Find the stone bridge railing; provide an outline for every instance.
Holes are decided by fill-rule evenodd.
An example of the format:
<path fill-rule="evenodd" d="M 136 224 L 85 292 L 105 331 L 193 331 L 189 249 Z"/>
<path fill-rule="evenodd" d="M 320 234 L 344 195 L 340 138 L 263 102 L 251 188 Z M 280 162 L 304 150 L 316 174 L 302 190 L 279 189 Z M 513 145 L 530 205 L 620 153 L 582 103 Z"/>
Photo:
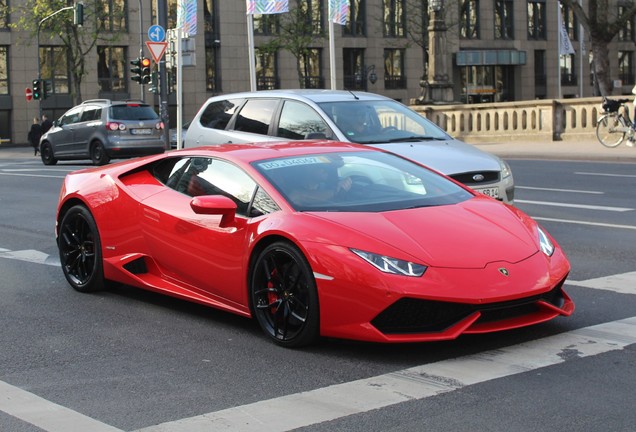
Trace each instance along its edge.
<path fill-rule="evenodd" d="M 597 119 L 602 112 L 600 105 L 602 101 L 601 97 L 549 100 L 540 100 L 463 105 L 458 104 L 442 105 L 411 105 L 412 108 L 434 122 L 456 138 L 470 142 L 531 141 L 546 141 L 588 139 L 595 139 L 595 131 Z M 631 98 L 630 96 L 613 96 L 612 99 Z M 633 104 L 629 103 L 630 111 Z"/>

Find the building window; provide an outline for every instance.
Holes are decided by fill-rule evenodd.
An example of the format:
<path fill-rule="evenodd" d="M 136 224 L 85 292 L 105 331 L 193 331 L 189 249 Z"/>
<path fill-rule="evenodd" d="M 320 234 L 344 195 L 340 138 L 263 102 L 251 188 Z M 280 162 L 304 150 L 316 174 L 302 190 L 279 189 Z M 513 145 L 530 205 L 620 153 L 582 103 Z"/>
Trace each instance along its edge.
<path fill-rule="evenodd" d="M 219 70 L 220 42 L 220 36 L 218 30 L 218 19 L 217 2 L 214 0 L 204 0 L 203 4 L 204 12 L 204 29 L 205 51 L 205 62 L 206 90 L 209 92 L 221 92 L 221 82 Z"/>
<path fill-rule="evenodd" d="M 623 84 L 630 84 L 634 82 L 633 63 L 633 51 L 618 51 L 618 79 L 622 80 Z"/>
<path fill-rule="evenodd" d="M 298 6 L 303 17 L 304 17 L 307 29 L 312 29 L 310 34 L 319 35 L 323 32 L 322 5 L 322 0 L 298 0 Z"/>
<path fill-rule="evenodd" d="M 563 24 L 567 31 L 569 37 L 571 41 L 578 40 L 578 27 L 576 17 L 573 10 L 565 5 L 561 5 L 562 19 Z"/>
<path fill-rule="evenodd" d="M 495 0 L 495 39 L 514 39 L 513 16 L 513 0 Z"/>
<path fill-rule="evenodd" d="M 274 35 L 278 33 L 280 23 L 278 14 L 254 14 L 253 17 L 253 23 L 254 33 L 260 35 Z"/>
<path fill-rule="evenodd" d="M 299 59 L 299 66 L 302 76 L 302 80 L 301 84 L 302 88 L 324 88 L 324 79 L 321 73 L 322 69 L 322 48 L 309 48 L 303 53 Z"/>
<path fill-rule="evenodd" d="M 218 70 L 218 50 L 215 46 L 211 45 L 210 46 L 206 45 L 205 51 L 206 71 L 206 90 L 209 92 L 219 92 L 221 91 L 219 75 Z"/>
<path fill-rule="evenodd" d="M 572 86 L 577 85 L 577 76 L 574 70 L 575 60 L 575 55 L 574 54 L 570 55 L 561 55 L 560 57 L 561 85 Z"/>
<path fill-rule="evenodd" d="M 5 95 L 9 94 L 8 58 L 9 49 L 8 46 L 0 46 L 0 94 Z"/>
<path fill-rule="evenodd" d="M 626 21 L 625 26 L 619 29 L 618 38 L 619 41 L 623 41 L 630 42 L 636 39 L 635 34 L 634 27 L 635 29 L 634 22 L 634 17 L 631 21 Z M 625 12 L 628 6 L 619 5 L 618 8 L 618 14 L 620 18 Z"/>
<path fill-rule="evenodd" d="M 479 4 L 478 0 L 462 0 L 460 3 L 460 37 L 464 39 L 479 39 Z"/>
<path fill-rule="evenodd" d="M 546 40 L 546 30 L 545 26 L 546 18 L 546 9 L 545 0 L 533 0 L 528 2 L 528 39 L 539 40 Z"/>
<path fill-rule="evenodd" d="M 256 61 L 256 70 L 257 90 L 270 90 L 280 88 L 279 78 L 278 80 L 277 56 L 275 52 L 269 52 L 263 51 L 256 47 L 255 59 Z"/>
<path fill-rule="evenodd" d="M 405 64 L 404 59 L 405 53 L 405 49 L 384 49 L 384 79 L 385 89 L 406 89 Z"/>
<path fill-rule="evenodd" d="M 51 81 L 51 89 L 53 94 L 70 94 L 70 64 L 66 48 L 61 46 L 40 46 L 40 70 L 42 79 Z"/>
<path fill-rule="evenodd" d="M 405 0 L 383 0 L 384 37 L 405 37 L 406 29 Z"/>
<path fill-rule="evenodd" d="M 111 32 L 123 32 L 127 31 L 127 4 L 126 0 L 102 0 L 99 4 L 102 10 L 97 14 L 98 18 L 98 25 L 99 29 Z"/>
<path fill-rule="evenodd" d="M 216 34 L 217 26 L 216 19 L 217 15 L 216 8 L 216 0 L 203 0 L 204 22 L 204 32 L 209 33 Z"/>
<path fill-rule="evenodd" d="M 366 22 L 365 18 L 366 0 L 352 0 L 350 4 L 349 17 L 344 27 L 344 34 L 348 36 L 366 36 Z"/>
<path fill-rule="evenodd" d="M 546 68 L 546 54 L 545 50 L 534 50 L 534 68 L 535 86 L 541 86 L 545 87 L 547 81 L 546 76 L 547 75 Z"/>
<path fill-rule="evenodd" d="M 6 0 L 0 0 L 0 29 L 8 29 L 9 19 L 9 8 L 8 1 Z"/>
<path fill-rule="evenodd" d="M 107 47 L 103 46 L 97 48 L 98 62 L 98 81 L 100 92 L 115 92 L 122 93 L 127 91 L 126 70 L 126 64 L 125 60 L 127 57 L 125 47 Z"/>
<path fill-rule="evenodd" d="M 349 90 L 367 90 L 367 85 L 366 78 L 363 78 L 363 72 L 365 64 L 364 55 L 364 49 L 354 48 L 343 48 L 343 61 L 344 89 Z"/>

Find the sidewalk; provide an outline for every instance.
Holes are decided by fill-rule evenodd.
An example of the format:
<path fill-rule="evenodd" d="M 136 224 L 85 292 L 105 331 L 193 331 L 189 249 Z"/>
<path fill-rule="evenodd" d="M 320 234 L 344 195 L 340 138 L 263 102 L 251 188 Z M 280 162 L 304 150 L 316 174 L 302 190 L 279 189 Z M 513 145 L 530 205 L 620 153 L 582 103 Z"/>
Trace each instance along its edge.
<path fill-rule="evenodd" d="M 595 140 L 582 140 L 578 141 L 519 142 L 499 143 L 473 143 L 476 147 L 484 151 L 495 154 L 505 159 L 546 159 L 561 160 L 627 162 L 636 163 L 636 147 L 627 147 L 624 142 L 616 148 L 607 148 Z M 32 147 L 28 146 L 22 146 L 8 147 L 0 145 L 0 158 L 31 157 L 35 158 Z"/>

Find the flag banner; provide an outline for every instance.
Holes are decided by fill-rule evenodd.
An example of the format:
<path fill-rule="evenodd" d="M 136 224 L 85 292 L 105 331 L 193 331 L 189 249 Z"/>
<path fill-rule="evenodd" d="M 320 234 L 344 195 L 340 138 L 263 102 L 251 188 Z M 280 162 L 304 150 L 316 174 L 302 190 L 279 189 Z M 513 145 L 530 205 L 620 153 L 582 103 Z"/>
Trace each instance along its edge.
<path fill-rule="evenodd" d="M 196 35 L 197 29 L 197 0 L 180 0 L 178 4 L 177 11 L 177 27 L 181 27 L 184 33 L 191 35 Z"/>
<path fill-rule="evenodd" d="M 272 14 L 283 13 L 288 12 L 288 0 L 246 0 L 247 10 L 247 15 L 260 14 Z"/>
<path fill-rule="evenodd" d="M 346 24 L 348 13 L 349 15 L 349 0 L 329 0 L 329 21 L 342 25 Z"/>
<path fill-rule="evenodd" d="M 560 34 L 559 41 L 559 55 L 568 55 L 576 53 L 569 38 L 568 32 L 562 20 L 562 16 L 559 10 L 558 14 L 558 21 L 559 21 L 558 25 Z"/>

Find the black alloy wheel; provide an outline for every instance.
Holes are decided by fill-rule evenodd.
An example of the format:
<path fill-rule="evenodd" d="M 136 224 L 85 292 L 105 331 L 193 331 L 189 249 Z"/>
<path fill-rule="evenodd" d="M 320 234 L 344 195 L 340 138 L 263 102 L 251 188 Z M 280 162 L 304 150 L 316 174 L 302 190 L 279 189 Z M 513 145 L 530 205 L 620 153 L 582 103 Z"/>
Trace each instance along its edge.
<path fill-rule="evenodd" d="M 276 242 L 265 248 L 258 256 L 252 267 L 250 282 L 250 294 L 253 313 L 264 332 L 279 345 L 291 348 L 305 346 L 315 342 L 319 335 L 319 311 L 318 298 L 315 280 L 308 262 L 299 250 L 293 245 L 287 242 Z"/>
<path fill-rule="evenodd" d="M 107 154 L 102 143 L 96 140 L 91 146 L 90 155 L 92 161 L 94 165 L 103 165 L 107 164 L 110 160 L 110 158 Z"/>
<path fill-rule="evenodd" d="M 54 156 L 52 148 L 50 143 L 49 142 L 45 142 L 41 144 L 40 153 L 41 159 L 44 165 L 55 165 L 58 161 Z"/>
<path fill-rule="evenodd" d="M 77 205 L 68 210 L 62 219 L 59 230 L 58 246 L 61 265 L 65 276 L 70 285 L 76 290 L 82 292 L 93 292 L 103 289 L 105 285 L 103 274 L 103 268 L 101 248 L 101 244 L 96 224 L 93 217 L 86 207 Z"/>

